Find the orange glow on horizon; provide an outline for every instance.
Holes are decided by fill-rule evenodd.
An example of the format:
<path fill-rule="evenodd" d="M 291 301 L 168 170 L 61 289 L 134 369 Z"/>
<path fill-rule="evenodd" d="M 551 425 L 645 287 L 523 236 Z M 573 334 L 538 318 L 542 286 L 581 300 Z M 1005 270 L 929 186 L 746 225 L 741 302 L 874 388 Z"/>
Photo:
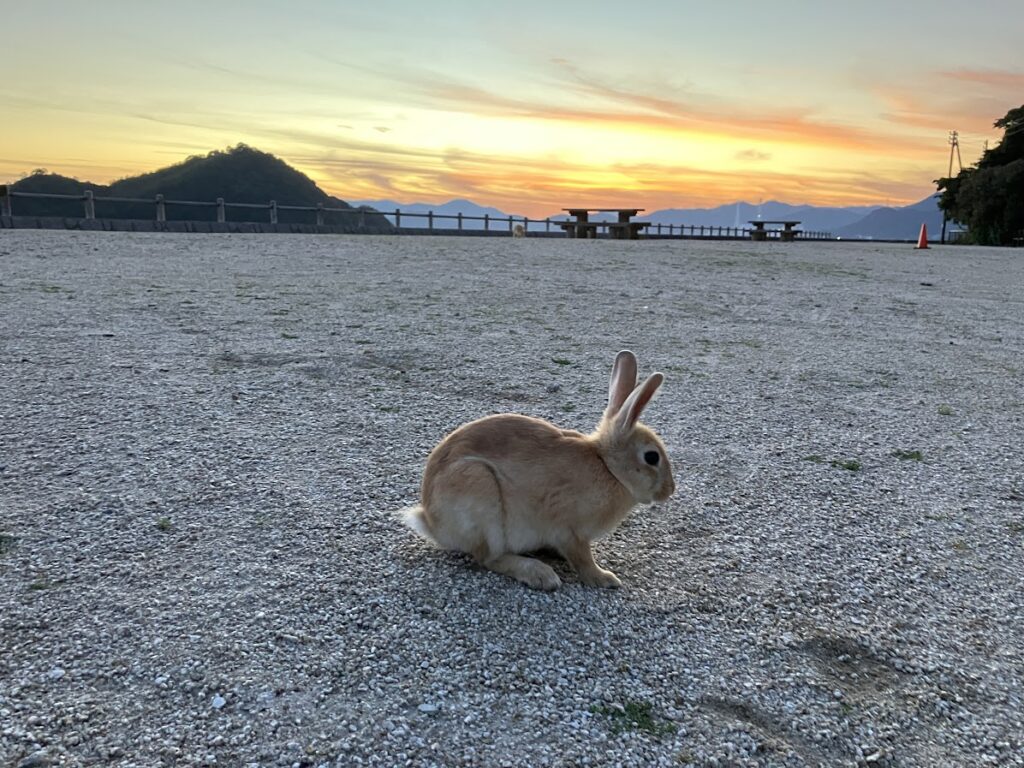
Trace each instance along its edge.
<path fill-rule="evenodd" d="M 991 123 L 1019 104 L 1024 73 L 1019 66 L 1015 19 L 1024 22 L 1024 9 L 1000 11 L 999 23 L 983 24 L 984 40 L 960 36 L 955 52 L 925 43 L 946 31 L 939 19 L 892 7 L 883 26 L 868 7 L 824 8 L 814 14 L 766 14 L 749 0 L 738 0 L 728 8 L 638 0 L 637 11 L 659 22 L 637 30 L 614 29 L 599 5 L 577 17 L 578 36 L 543 25 L 510 28 L 484 3 L 424 12 L 418 4 L 396 0 L 383 24 L 380 9 L 310 0 L 307 14 L 281 7 L 254 8 L 242 16 L 192 0 L 207 22 L 184 35 L 169 34 L 180 22 L 180 9 L 157 4 L 125 3 L 63 7 L 60 27 L 49 24 L 42 0 L 5 10 L 6 70 L 0 89 L 0 183 L 13 181 L 37 168 L 104 184 L 240 143 L 274 154 L 341 199 L 439 203 L 461 197 L 514 214 L 544 217 L 568 205 L 631 205 L 652 210 L 771 200 L 823 206 L 909 204 L 932 194 L 948 163 L 947 131 L 959 129 L 964 162 L 976 161 L 984 142 L 999 140 Z M 549 10 L 537 0 L 521 0 L 520 9 Z M 680 44 L 679 30 L 702 30 Z M 39 55 L 39 40 L 51 44 L 44 62 Z M 735 22 L 757 15 L 757 25 Z"/>

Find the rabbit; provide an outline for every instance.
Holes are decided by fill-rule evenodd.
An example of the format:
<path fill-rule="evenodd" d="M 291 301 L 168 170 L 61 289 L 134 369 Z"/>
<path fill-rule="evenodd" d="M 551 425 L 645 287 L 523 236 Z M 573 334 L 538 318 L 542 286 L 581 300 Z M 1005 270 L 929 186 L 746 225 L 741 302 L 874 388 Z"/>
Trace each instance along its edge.
<path fill-rule="evenodd" d="M 447 435 L 429 454 L 423 477 L 420 504 L 400 511 L 405 521 L 414 531 L 444 549 L 468 553 L 482 566 L 540 590 L 553 591 L 562 583 L 549 564 L 523 554 L 546 548 L 555 550 L 576 569 L 583 584 L 609 588 L 622 586 L 617 575 L 595 564 L 590 543 L 613 532 L 635 505 L 667 500 L 676 490 L 670 462 L 662 439 L 637 420 L 664 380 L 663 373 L 654 373 L 637 386 L 637 359 L 628 349 L 616 356 L 611 375 L 607 407 L 595 431 L 588 435 L 558 427 L 542 419 L 515 414 L 498 414 L 467 423 Z"/>

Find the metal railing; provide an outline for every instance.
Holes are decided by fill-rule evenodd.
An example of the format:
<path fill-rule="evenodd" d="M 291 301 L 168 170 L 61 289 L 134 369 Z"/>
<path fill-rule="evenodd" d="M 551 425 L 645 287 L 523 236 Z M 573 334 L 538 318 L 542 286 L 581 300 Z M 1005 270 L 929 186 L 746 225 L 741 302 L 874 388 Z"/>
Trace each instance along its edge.
<path fill-rule="evenodd" d="M 167 206 L 215 208 L 217 223 L 228 222 L 228 209 L 266 210 L 269 224 L 277 225 L 280 211 L 312 212 L 316 226 L 325 226 L 326 213 L 357 216 L 357 227 L 364 228 L 366 215 L 384 217 L 400 232 L 418 231 L 425 232 L 450 231 L 471 233 L 475 231 L 517 234 L 517 226 L 522 227 L 521 234 L 559 234 L 560 225 L 571 220 L 567 217 L 537 219 L 524 216 L 497 217 L 486 214 L 479 216 L 464 214 L 441 214 L 433 212 L 389 211 L 380 211 L 366 207 L 342 208 L 319 204 L 315 206 L 283 205 L 274 200 L 263 203 L 232 203 L 218 197 L 215 201 L 197 201 L 166 199 L 161 193 L 152 198 L 110 197 L 96 196 L 90 189 L 78 194 L 41 193 L 17 191 L 0 185 L 0 215 L 11 218 L 14 214 L 13 198 L 79 201 L 83 207 L 83 219 L 96 220 L 96 204 L 132 204 L 153 205 L 156 222 L 167 222 Z M 752 230 L 746 228 L 652 222 L 647 227 L 646 237 L 700 239 L 748 239 Z M 799 231 L 797 240 L 833 240 L 831 233 Z M 601 233 L 606 235 L 612 222 L 594 221 Z M 421 226 L 408 226 L 402 222 L 423 221 Z M 771 240 L 779 236 L 775 230 L 767 230 Z M 481 222 L 483 227 L 466 226 L 472 222 Z"/>

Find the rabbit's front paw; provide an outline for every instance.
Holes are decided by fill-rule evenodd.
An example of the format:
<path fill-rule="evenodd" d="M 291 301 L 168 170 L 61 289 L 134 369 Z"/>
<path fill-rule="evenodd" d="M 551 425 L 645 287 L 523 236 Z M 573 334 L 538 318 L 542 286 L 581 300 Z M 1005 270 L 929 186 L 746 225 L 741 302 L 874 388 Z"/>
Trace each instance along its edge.
<path fill-rule="evenodd" d="M 597 568 L 592 571 L 585 573 L 581 573 L 581 578 L 584 583 L 590 586 L 594 586 L 604 588 L 617 588 L 621 587 L 621 582 L 617 576 L 611 571 Z"/>
<path fill-rule="evenodd" d="M 533 559 L 531 566 L 525 569 L 520 578 L 524 583 L 533 588 L 545 591 L 553 591 L 558 589 L 561 584 L 561 580 L 551 567 L 544 563 Z"/>

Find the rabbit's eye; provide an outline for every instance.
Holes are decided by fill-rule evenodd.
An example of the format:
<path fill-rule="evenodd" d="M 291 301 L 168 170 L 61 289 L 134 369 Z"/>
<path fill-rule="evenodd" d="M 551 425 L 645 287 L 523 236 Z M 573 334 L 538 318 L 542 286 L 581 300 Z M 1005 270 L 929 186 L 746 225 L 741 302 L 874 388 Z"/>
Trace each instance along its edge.
<path fill-rule="evenodd" d="M 657 466 L 659 462 L 660 458 L 660 454 L 656 451 L 646 451 L 644 454 L 644 459 L 647 464 L 653 466 Z"/>

